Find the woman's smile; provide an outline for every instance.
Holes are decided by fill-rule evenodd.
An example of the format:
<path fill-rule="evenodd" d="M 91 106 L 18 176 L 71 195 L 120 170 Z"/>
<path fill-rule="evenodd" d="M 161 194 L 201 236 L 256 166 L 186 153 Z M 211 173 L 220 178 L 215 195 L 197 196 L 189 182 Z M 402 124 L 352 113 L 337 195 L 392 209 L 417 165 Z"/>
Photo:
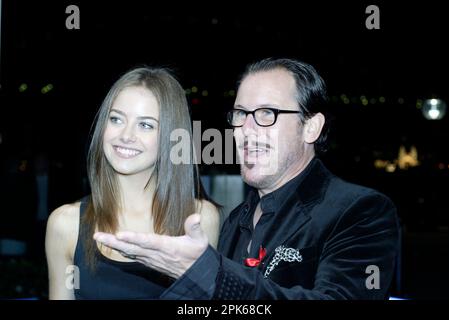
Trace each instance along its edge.
<path fill-rule="evenodd" d="M 135 149 L 131 148 L 127 148 L 119 146 L 113 146 L 113 148 L 115 151 L 115 152 L 119 157 L 127 159 L 135 157 L 140 154 L 142 153 L 142 151 Z"/>

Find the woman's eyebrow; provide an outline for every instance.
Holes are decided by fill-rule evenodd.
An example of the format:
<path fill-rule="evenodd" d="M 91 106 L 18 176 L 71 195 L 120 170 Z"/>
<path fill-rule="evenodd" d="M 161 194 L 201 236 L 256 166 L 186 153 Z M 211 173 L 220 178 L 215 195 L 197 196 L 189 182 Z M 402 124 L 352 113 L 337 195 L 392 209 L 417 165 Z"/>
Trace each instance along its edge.
<path fill-rule="evenodd" d="M 148 119 L 153 120 L 157 122 L 159 122 L 159 120 L 151 116 L 140 116 L 136 118 L 140 120 Z M 125 117 L 127 117 L 125 113 L 117 109 L 111 109 L 111 112 L 115 112 Z"/>
<path fill-rule="evenodd" d="M 111 109 L 110 112 L 115 112 L 125 117 L 126 117 L 126 114 L 123 112 L 119 110 L 115 109 Z"/>
<path fill-rule="evenodd" d="M 137 119 L 142 120 L 148 119 L 153 120 L 157 122 L 159 122 L 159 120 L 153 117 L 149 116 L 140 116 L 138 117 L 137 118 Z"/>

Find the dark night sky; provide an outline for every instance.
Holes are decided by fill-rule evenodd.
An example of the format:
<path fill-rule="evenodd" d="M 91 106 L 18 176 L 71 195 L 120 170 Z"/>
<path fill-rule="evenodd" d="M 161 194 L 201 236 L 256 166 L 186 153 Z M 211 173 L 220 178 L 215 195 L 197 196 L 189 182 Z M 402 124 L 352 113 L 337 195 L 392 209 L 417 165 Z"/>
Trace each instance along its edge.
<path fill-rule="evenodd" d="M 376 91 L 402 94 L 444 90 L 442 73 L 447 72 L 448 49 L 443 45 L 447 31 L 445 11 L 442 6 L 410 4 L 380 5 L 381 29 L 374 31 L 365 29 L 365 4 L 296 4 L 258 5 L 241 7 L 231 2 L 212 8 L 198 4 L 184 7 L 155 5 L 152 1 L 116 3 L 80 2 L 81 30 L 65 29 L 65 6 L 73 2 L 61 1 L 53 4 L 43 1 L 23 5 L 21 1 L 6 1 L 4 5 L 4 69 L 3 81 L 23 81 L 24 77 L 44 81 L 45 77 L 67 83 L 78 81 L 98 83 L 97 79 L 109 78 L 137 63 L 163 63 L 179 68 L 184 83 L 198 81 L 219 87 L 232 85 L 237 75 L 247 62 L 266 56 L 291 56 L 303 59 L 317 66 L 333 90 Z"/>
<path fill-rule="evenodd" d="M 77 1 L 37 2 L 5 1 L 4 6 L 2 61 L 2 108 L 13 121 L 3 121 L 15 139 L 20 139 L 21 133 L 14 131 L 17 115 L 30 114 L 39 120 L 26 123 L 24 132 L 36 132 L 35 138 L 48 147 L 64 148 L 69 140 L 82 149 L 93 117 L 108 89 L 121 73 L 138 64 L 152 64 L 172 67 L 185 88 L 197 86 L 199 91 L 208 90 L 208 97 L 190 95 L 190 99 L 199 98 L 200 104 L 192 105 L 193 119 L 203 121 L 203 127 L 226 128 L 224 113 L 233 104 L 233 97 L 224 97 L 224 93 L 235 88 L 235 81 L 247 63 L 268 56 L 286 56 L 301 59 L 315 66 L 328 84 L 329 95 L 339 101 L 331 104 L 336 118 L 333 137 L 337 155 L 343 159 L 359 155 L 366 149 L 377 150 L 391 158 L 403 138 L 418 145 L 423 152 L 433 152 L 440 161 L 449 160 L 445 144 L 448 137 L 448 117 L 439 122 L 425 121 L 416 107 L 416 100 L 434 96 L 449 101 L 448 60 L 449 53 L 445 42 L 448 28 L 446 15 L 442 5 L 400 3 L 395 5 L 379 3 L 381 30 L 365 29 L 365 8 L 369 3 L 307 3 L 277 2 L 268 4 L 241 2 L 222 2 L 213 6 L 191 2 L 183 4 L 129 1 L 118 3 Z M 68 4 L 78 4 L 81 16 L 81 30 L 65 29 L 65 9 Z M 359 99 L 362 94 L 369 99 L 384 96 L 387 102 L 362 106 Z M 45 96 L 40 93 L 40 89 L 50 82 L 55 88 Z M 341 103 L 340 94 L 345 94 L 352 100 L 348 106 Z M 28 83 L 27 91 L 18 93 L 20 83 Z M 404 98 L 404 104 L 398 104 L 398 98 Z"/>

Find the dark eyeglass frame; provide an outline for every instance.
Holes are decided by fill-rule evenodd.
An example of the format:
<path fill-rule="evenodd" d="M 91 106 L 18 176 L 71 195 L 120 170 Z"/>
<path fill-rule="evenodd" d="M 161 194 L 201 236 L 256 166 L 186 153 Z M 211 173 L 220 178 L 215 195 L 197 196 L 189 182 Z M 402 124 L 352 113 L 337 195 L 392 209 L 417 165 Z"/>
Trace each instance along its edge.
<path fill-rule="evenodd" d="M 268 127 L 274 125 L 276 122 L 279 114 L 283 113 L 288 114 L 300 113 L 300 111 L 294 110 L 286 110 L 268 107 L 262 107 L 256 109 L 252 111 L 244 110 L 246 109 L 235 108 L 229 111 L 228 110 L 227 117 L 228 123 L 234 128 L 242 127 L 244 124 L 249 114 L 251 114 L 256 124 L 262 127 Z M 258 122 L 256 118 L 255 113 L 259 110 L 269 110 L 273 112 L 274 116 L 274 120 L 272 124 L 268 125 L 263 125 Z M 238 126 L 233 125 L 232 123 L 232 119 L 233 113 L 236 110 L 241 111 L 245 113 L 245 120 L 244 120 L 242 125 Z"/>

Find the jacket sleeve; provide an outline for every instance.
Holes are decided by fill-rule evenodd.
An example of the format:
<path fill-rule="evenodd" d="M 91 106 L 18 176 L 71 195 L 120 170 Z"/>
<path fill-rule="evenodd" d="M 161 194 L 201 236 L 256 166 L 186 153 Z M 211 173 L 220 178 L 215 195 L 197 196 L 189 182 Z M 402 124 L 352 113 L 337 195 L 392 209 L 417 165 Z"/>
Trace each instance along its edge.
<path fill-rule="evenodd" d="M 396 254 L 398 249 L 398 225 L 395 208 L 391 201 L 381 194 L 374 191 L 357 198 L 347 207 L 336 222 L 325 242 L 320 256 L 313 289 L 306 289 L 298 285 L 288 288 L 280 286 L 271 280 L 265 278 L 259 270 L 246 267 L 224 257 L 210 247 L 190 269 L 163 294 L 162 298 L 171 299 L 274 299 L 380 299 L 386 298 L 393 274 Z"/>

